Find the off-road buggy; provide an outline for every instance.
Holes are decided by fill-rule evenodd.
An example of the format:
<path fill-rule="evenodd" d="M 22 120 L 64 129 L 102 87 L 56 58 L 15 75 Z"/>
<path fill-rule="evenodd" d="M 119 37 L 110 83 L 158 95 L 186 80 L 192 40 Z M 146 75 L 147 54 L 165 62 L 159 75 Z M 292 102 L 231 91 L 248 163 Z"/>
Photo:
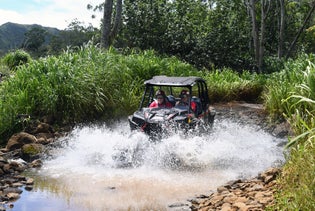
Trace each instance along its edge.
<path fill-rule="evenodd" d="M 207 86 L 205 80 L 199 77 L 178 77 L 156 76 L 151 79 L 144 82 L 145 88 L 139 108 L 134 114 L 128 117 L 131 130 L 140 130 L 152 137 L 157 138 L 161 138 L 177 131 L 183 131 L 185 132 L 193 130 L 197 132 L 201 129 L 206 129 L 213 125 L 215 114 L 215 110 L 210 105 Z M 170 108 L 149 108 L 149 106 L 155 99 L 155 94 L 157 90 L 162 90 L 165 92 L 166 100 L 174 106 Z M 180 106 L 176 103 L 181 100 L 179 94 L 180 94 L 182 90 L 187 90 L 190 94 L 188 105 L 190 105 L 191 101 L 195 102 L 196 107 L 194 112 L 191 106 Z"/>

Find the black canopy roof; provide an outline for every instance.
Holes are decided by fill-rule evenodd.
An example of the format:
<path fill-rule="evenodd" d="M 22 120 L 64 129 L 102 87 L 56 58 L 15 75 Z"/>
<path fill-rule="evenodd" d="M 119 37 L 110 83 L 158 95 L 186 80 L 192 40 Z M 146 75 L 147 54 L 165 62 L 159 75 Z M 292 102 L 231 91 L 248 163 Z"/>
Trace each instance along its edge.
<path fill-rule="evenodd" d="M 153 78 L 144 82 L 144 84 L 148 85 L 152 85 L 169 86 L 192 86 L 199 81 L 201 82 L 205 82 L 202 78 L 193 76 L 187 77 L 180 77 L 158 76 L 154 76 Z"/>

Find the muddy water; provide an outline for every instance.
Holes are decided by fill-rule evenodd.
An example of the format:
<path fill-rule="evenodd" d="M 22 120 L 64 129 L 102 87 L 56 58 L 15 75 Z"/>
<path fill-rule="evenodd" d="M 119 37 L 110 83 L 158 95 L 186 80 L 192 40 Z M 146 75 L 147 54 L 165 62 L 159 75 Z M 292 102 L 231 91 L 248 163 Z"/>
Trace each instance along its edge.
<path fill-rule="evenodd" d="M 141 133 L 130 133 L 126 122 L 120 123 L 112 127 L 85 127 L 76 129 L 61 141 L 63 145 L 52 152 L 53 156 L 44 160 L 44 165 L 39 171 L 29 172 L 35 179 L 36 183 L 34 190 L 30 192 L 24 191 L 21 199 L 16 202 L 14 210 L 150 210 L 167 210 L 169 205 L 189 199 L 201 194 L 206 194 L 217 187 L 232 179 L 255 176 L 260 172 L 271 166 L 277 165 L 283 161 L 283 149 L 279 147 L 284 140 L 275 138 L 258 127 L 236 123 L 231 120 L 216 120 L 214 128 L 205 135 L 184 137 L 178 134 L 156 143 L 148 142 L 147 137 Z"/>

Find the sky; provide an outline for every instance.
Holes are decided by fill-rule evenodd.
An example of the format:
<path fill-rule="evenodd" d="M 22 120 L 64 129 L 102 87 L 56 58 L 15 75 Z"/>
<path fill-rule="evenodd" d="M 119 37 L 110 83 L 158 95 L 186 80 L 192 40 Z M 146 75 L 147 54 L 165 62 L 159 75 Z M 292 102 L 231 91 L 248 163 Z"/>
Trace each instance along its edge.
<path fill-rule="evenodd" d="M 91 23 L 95 27 L 99 28 L 102 15 L 102 12 L 95 12 L 87 10 L 87 5 L 90 4 L 94 6 L 100 4 L 105 0 L 0 0 L 0 25 L 9 22 L 17 23 L 22 24 L 38 24 L 44 26 L 51 27 L 55 27 L 59 29 L 63 29 L 67 28 L 72 21 L 76 19 L 82 23 L 83 21 L 86 26 Z M 97 17 L 94 19 L 90 18 L 93 14 Z"/>

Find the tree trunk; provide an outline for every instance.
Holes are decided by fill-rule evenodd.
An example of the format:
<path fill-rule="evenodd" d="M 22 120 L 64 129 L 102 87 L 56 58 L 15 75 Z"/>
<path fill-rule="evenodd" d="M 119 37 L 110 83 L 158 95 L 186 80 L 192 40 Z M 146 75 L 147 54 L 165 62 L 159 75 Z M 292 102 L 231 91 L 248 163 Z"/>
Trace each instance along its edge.
<path fill-rule="evenodd" d="M 121 23 L 122 15 L 122 0 L 117 0 L 116 8 L 116 12 L 114 24 L 112 30 L 110 34 L 110 44 L 111 44 L 113 40 L 116 36 L 118 33 L 119 28 Z"/>
<path fill-rule="evenodd" d="M 250 0 L 249 3 L 249 7 L 251 19 L 252 25 L 252 34 L 254 49 L 255 61 L 258 68 L 259 58 L 260 51 L 259 48 L 259 37 L 257 24 L 256 15 L 255 4 L 255 0 Z"/>
<path fill-rule="evenodd" d="M 118 32 L 122 17 L 122 0 L 117 0 L 116 8 L 116 12 L 114 22 L 112 28 L 112 16 L 113 4 L 113 0 L 105 0 L 104 7 L 103 22 L 103 26 L 101 42 L 101 46 L 106 49 L 108 49 L 112 43 Z"/>
<path fill-rule="evenodd" d="M 279 31 L 279 36 L 278 53 L 278 57 L 280 60 L 283 56 L 283 52 L 284 38 L 285 21 L 285 4 L 284 0 L 279 0 L 280 6 L 280 10 Z"/>
<path fill-rule="evenodd" d="M 103 27 L 101 41 L 101 45 L 103 48 L 108 49 L 110 45 L 110 41 L 111 25 L 112 10 L 113 4 L 113 0 L 105 0 L 104 6 L 103 21 Z"/>
<path fill-rule="evenodd" d="M 257 63 L 258 69 L 258 70 L 261 74 L 262 70 L 263 61 L 264 51 L 264 42 L 265 24 L 265 18 L 266 16 L 264 6 L 264 0 L 261 0 L 261 16 L 260 35 L 259 48 L 258 65 Z"/>
<path fill-rule="evenodd" d="M 266 28 L 265 24 L 268 13 L 270 10 L 271 2 L 268 0 L 261 0 L 261 24 L 260 33 L 259 52 L 258 67 L 258 71 L 261 72 L 262 72 L 264 56 L 265 36 L 265 28 Z"/>
<path fill-rule="evenodd" d="M 303 24 L 297 34 L 295 38 L 291 44 L 288 50 L 286 55 L 286 59 L 288 59 L 288 57 L 289 57 L 292 50 L 301 34 L 304 28 L 311 17 L 311 16 L 315 9 L 315 1 L 311 3 L 313 4 L 312 7 L 304 21 Z"/>

